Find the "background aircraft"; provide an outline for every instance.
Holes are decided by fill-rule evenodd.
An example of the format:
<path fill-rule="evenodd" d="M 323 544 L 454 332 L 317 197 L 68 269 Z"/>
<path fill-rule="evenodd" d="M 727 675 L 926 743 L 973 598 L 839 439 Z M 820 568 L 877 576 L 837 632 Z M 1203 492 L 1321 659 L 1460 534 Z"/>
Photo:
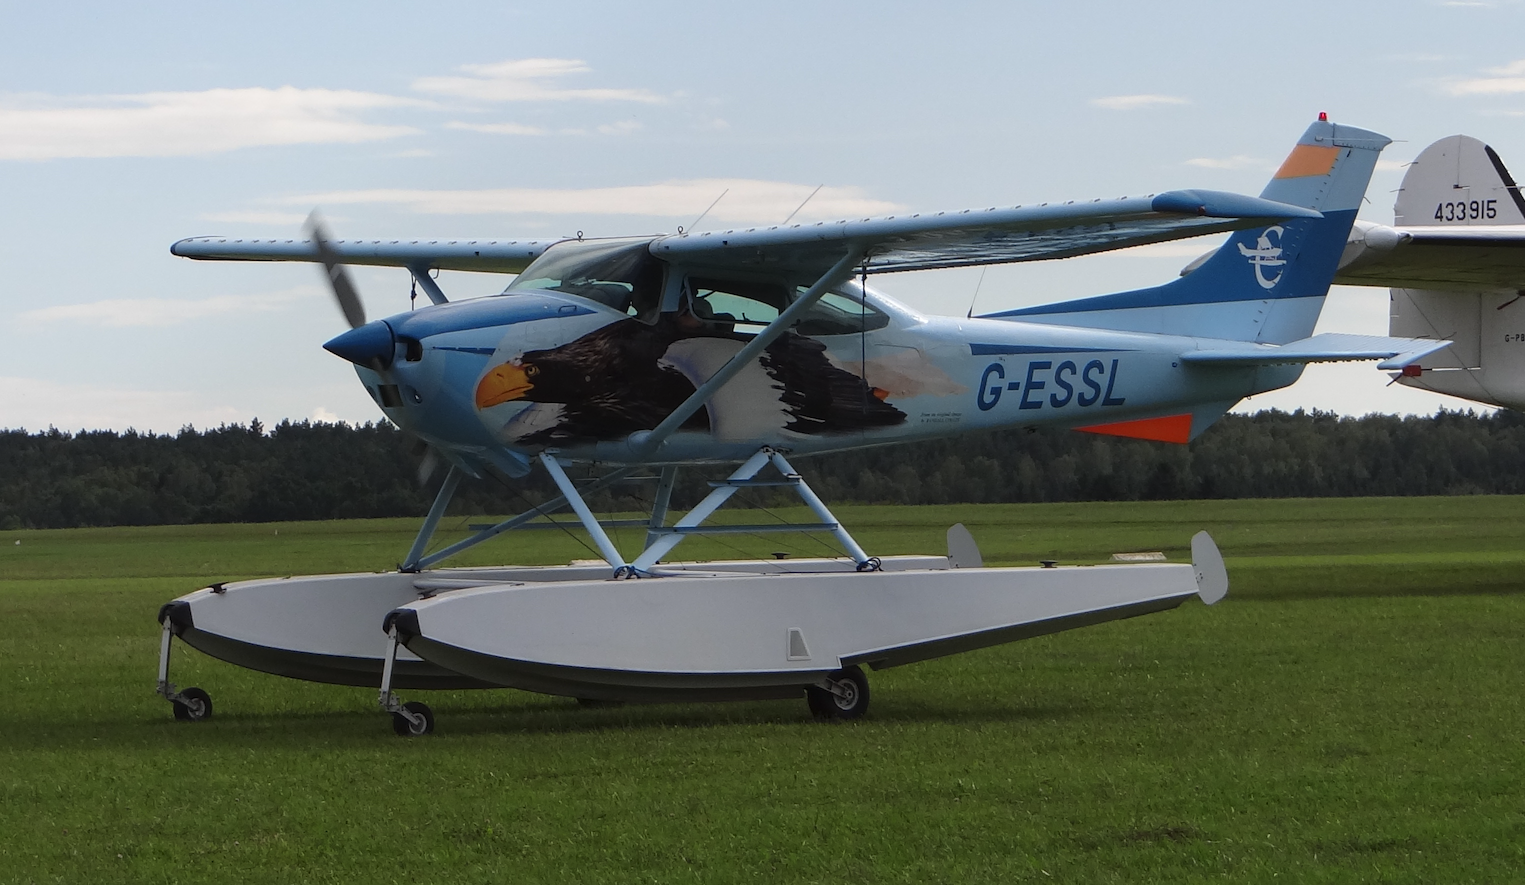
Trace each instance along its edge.
<path fill-rule="evenodd" d="M 1409 167 L 1396 198 L 1394 226 L 1360 223 L 1353 231 L 1336 281 L 1361 285 L 1391 286 L 1390 334 L 1452 340 L 1452 345 L 1428 356 L 1394 376 L 1400 384 L 1512 409 L 1525 409 L 1525 283 L 1525 197 L 1496 151 L 1476 138 L 1458 135 L 1441 139 L 1424 150 Z"/>

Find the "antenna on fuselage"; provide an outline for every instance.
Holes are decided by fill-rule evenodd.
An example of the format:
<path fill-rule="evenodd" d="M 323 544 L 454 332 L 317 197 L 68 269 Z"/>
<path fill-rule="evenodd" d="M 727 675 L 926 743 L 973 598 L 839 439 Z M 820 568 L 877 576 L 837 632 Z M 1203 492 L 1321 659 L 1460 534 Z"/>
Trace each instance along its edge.
<path fill-rule="evenodd" d="M 972 318 L 972 311 L 974 307 L 988 267 L 983 267 L 972 298 L 970 306 L 966 314 L 966 318 Z"/>
<path fill-rule="evenodd" d="M 692 231 L 702 219 L 708 215 L 709 213 L 729 191 L 729 187 L 720 194 L 698 218 L 688 226 L 687 230 Z"/>
<path fill-rule="evenodd" d="M 804 207 L 824 187 L 824 183 L 822 183 L 806 197 L 804 201 L 780 223 L 780 226 L 785 225 L 803 209 Z"/>

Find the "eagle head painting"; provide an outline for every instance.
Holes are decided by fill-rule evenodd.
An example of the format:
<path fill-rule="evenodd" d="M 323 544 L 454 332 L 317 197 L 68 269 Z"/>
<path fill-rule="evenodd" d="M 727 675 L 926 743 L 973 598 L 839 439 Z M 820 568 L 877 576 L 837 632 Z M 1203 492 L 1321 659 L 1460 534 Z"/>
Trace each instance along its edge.
<path fill-rule="evenodd" d="M 488 370 L 479 381 L 474 400 L 479 411 L 510 402 L 530 403 L 502 426 L 500 433 L 505 442 L 531 446 L 582 443 L 622 438 L 633 432 L 653 429 L 746 344 L 747 337 L 735 334 L 687 335 L 671 324 L 648 325 L 632 318 L 611 323 L 559 347 L 525 352 Z M 762 357 L 746 367 L 683 425 L 685 430 L 708 432 L 723 441 L 770 438 L 782 430 L 807 434 L 851 432 L 903 423 L 906 414 L 885 400 L 886 392 L 868 386 L 861 377 L 832 364 L 822 343 L 790 331 L 767 347 Z"/>

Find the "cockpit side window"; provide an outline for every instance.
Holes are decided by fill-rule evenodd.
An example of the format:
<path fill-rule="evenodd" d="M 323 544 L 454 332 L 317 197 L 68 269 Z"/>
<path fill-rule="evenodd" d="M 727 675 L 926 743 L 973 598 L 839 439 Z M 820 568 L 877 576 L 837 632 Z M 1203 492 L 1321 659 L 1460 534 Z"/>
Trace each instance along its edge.
<path fill-rule="evenodd" d="M 650 254 L 648 240 L 611 242 L 566 242 L 555 245 L 523 271 L 505 291 L 505 296 L 528 291 L 551 291 L 589 299 L 649 323 L 657 319 L 666 264 Z"/>

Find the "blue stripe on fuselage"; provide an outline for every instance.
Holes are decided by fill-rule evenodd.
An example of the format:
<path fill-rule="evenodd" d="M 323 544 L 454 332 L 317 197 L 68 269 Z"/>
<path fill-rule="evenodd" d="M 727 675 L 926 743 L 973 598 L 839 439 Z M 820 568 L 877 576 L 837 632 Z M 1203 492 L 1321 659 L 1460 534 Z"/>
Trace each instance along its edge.
<path fill-rule="evenodd" d="M 1016 355 L 1088 352 L 1114 352 L 1117 348 L 1093 348 L 1066 346 L 1036 346 L 1026 345 L 969 343 L 971 354 L 976 356 L 985 355 Z"/>

